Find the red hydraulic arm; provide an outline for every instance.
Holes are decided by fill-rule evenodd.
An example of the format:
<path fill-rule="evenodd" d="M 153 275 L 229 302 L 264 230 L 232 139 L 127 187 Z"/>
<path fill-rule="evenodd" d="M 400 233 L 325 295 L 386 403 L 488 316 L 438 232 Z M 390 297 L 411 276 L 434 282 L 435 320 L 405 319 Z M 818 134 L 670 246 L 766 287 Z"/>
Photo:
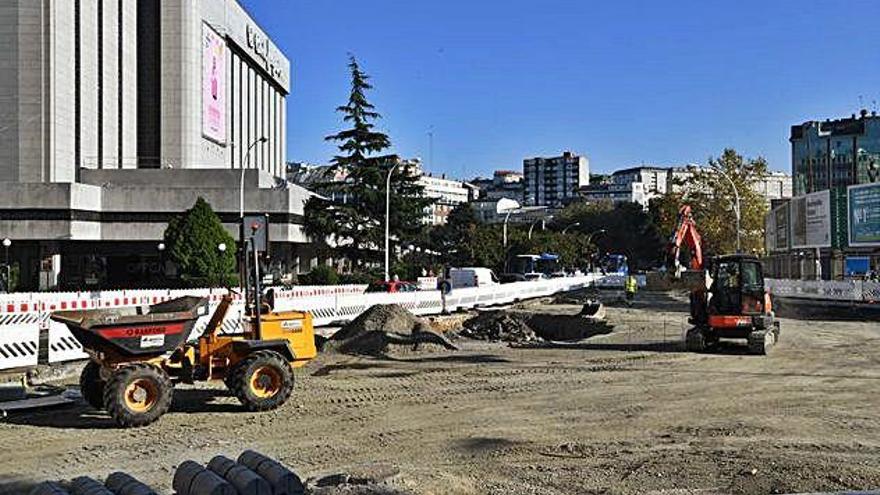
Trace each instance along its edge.
<path fill-rule="evenodd" d="M 701 241 L 701 237 L 697 230 L 690 205 L 682 205 L 678 214 L 677 225 L 670 239 L 668 251 L 671 259 L 673 260 L 674 270 L 676 277 L 680 276 L 681 270 L 681 265 L 679 258 L 682 245 L 686 245 L 691 250 L 691 260 L 690 267 L 694 270 L 703 270 L 703 257 Z"/>

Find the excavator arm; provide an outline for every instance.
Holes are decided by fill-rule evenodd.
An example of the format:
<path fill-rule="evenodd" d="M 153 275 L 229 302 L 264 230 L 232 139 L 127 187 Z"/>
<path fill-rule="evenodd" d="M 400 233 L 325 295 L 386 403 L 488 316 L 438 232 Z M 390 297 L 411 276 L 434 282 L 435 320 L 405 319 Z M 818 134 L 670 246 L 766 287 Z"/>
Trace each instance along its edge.
<path fill-rule="evenodd" d="M 681 249 L 683 245 L 688 247 L 691 253 L 691 257 L 690 268 L 694 270 L 703 270 L 703 261 L 701 238 L 696 226 L 690 205 L 683 205 L 679 210 L 676 227 L 670 239 L 668 248 L 669 262 L 669 270 L 673 273 L 676 278 L 680 278 L 682 270 L 682 266 L 679 259 Z"/>

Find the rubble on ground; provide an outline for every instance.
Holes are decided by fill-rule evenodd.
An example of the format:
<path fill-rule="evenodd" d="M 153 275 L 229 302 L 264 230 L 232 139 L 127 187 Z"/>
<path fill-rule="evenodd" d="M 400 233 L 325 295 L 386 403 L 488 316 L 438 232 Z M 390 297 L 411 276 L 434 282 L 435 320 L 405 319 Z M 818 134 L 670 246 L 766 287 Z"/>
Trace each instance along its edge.
<path fill-rule="evenodd" d="M 613 327 L 604 321 L 605 309 L 600 303 L 593 302 L 585 304 L 579 314 L 558 314 L 503 310 L 482 312 L 477 316 L 464 322 L 464 327 L 458 335 L 478 340 L 507 342 L 513 344 L 549 341 L 576 341 L 611 332 Z"/>
<path fill-rule="evenodd" d="M 438 350 L 457 350 L 456 346 L 443 336 L 433 331 L 430 325 L 401 306 L 396 304 L 372 306 L 333 335 L 325 345 L 325 350 L 333 350 L 350 354 L 383 355 L 409 350 L 433 351 Z"/>
<path fill-rule="evenodd" d="M 514 342 L 530 342 L 542 340 L 527 323 L 529 315 L 500 310 L 482 312 L 475 317 L 464 322 L 464 328 L 459 334 L 466 337 L 478 340 Z"/>

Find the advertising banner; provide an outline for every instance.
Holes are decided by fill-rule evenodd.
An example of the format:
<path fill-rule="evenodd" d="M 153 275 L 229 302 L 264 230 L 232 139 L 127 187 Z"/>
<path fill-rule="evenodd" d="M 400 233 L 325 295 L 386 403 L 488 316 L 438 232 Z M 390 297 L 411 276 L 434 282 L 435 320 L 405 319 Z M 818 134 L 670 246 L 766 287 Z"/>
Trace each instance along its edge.
<path fill-rule="evenodd" d="M 785 204 L 774 210 L 775 220 L 775 250 L 787 250 L 789 247 L 789 205 Z"/>
<path fill-rule="evenodd" d="M 225 144 L 226 138 L 226 65 L 227 47 L 224 39 L 207 24 L 203 24 L 202 43 L 202 132 L 205 137 L 220 144 Z"/>
<path fill-rule="evenodd" d="M 790 221 L 791 225 L 791 244 L 793 248 L 818 248 L 831 246 L 831 208 L 829 191 L 823 191 L 792 199 L 790 203 L 791 207 Z"/>
<path fill-rule="evenodd" d="M 880 183 L 850 186 L 848 190 L 849 243 L 852 246 L 880 246 Z"/>

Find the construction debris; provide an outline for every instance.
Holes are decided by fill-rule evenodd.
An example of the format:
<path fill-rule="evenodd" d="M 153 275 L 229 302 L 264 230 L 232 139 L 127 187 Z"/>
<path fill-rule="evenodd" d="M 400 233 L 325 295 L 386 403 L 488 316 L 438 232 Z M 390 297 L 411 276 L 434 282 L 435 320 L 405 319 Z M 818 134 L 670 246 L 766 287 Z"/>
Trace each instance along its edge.
<path fill-rule="evenodd" d="M 528 315 L 520 313 L 515 313 L 508 311 L 486 311 L 464 322 L 464 328 L 459 334 L 463 336 L 478 340 L 513 342 L 521 343 L 541 340 L 528 323 Z"/>
<path fill-rule="evenodd" d="M 373 306 L 335 333 L 324 346 L 323 350 L 336 350 L 347 354 L 384 355 L 409 350 L 457 350 L 456 346 L 443 336 L 433 331 L 430 325 L 401 306 L 396 304 Z"/>

